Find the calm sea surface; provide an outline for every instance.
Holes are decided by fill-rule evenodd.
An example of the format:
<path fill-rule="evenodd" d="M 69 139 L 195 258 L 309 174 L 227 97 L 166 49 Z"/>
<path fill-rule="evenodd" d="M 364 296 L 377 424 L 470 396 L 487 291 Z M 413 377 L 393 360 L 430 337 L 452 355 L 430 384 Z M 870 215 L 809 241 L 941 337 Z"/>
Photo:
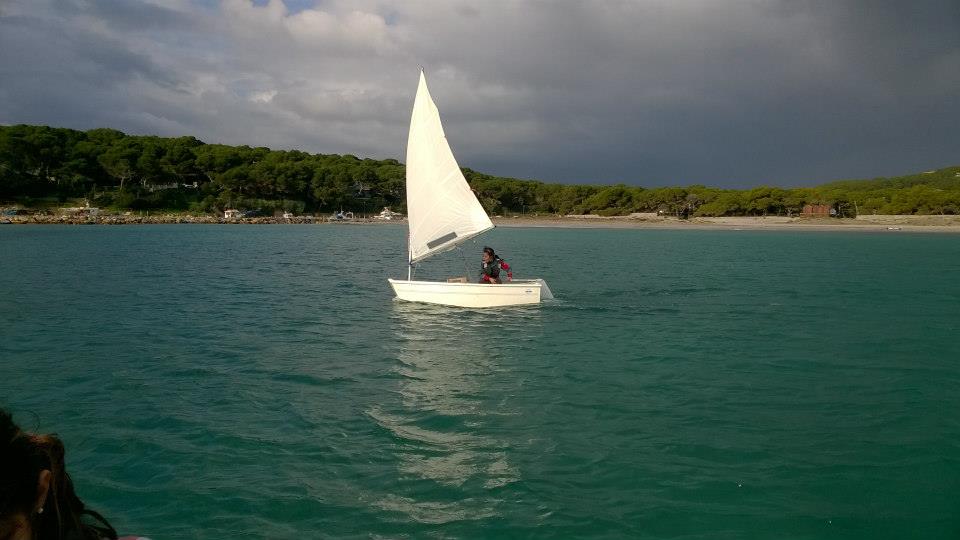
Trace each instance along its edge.
<path fill-rule="evenodd" d="M 167 538 L 424 538 L 960 538 L 960 237 L 952 235 L 723 231 L 498 229 L 463 250 L 472 274 L 483 243 L 495 246 L 521 276 L 546 278 L 558 299 L 539 307 L 477 311 L 396 303 L 385 278 L 405 275 L 405 226 L 181 226 L 0 227 L 0 400 L 28 429 L 59 432 L 67 444 L 69 467 L 82 497 L 124 532 Z M 464 262 L 455 251 L 423 266 L 421 277 L 463 274 Z"/>

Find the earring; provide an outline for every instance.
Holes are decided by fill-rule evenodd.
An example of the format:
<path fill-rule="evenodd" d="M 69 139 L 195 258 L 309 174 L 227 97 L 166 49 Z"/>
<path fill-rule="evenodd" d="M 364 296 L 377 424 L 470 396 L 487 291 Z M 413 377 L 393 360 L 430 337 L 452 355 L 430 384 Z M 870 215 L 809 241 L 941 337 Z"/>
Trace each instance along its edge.
<path fill-rule="evenodd" d="M 37 514 L 42 514 L 44 512 L 44 508 L 42 507 L 41 507 L 37 510 Z"/>

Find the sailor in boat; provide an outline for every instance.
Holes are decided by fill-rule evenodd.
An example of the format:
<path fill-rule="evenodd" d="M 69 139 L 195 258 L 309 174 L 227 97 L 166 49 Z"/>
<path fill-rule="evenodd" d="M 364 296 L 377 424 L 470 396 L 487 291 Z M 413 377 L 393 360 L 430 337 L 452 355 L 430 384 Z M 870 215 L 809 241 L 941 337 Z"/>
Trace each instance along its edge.
<path fill-rule="evenodd" d="M 482 255 L 480 283 L 497 284 L 503 283 L 500 277 L 501 270 L 507 272 L 507 277 L 508 281 L 512 281 L 512 272 L 508 264 L 496 254 L 492 248 L 485 246 L 483 249 Z"/>

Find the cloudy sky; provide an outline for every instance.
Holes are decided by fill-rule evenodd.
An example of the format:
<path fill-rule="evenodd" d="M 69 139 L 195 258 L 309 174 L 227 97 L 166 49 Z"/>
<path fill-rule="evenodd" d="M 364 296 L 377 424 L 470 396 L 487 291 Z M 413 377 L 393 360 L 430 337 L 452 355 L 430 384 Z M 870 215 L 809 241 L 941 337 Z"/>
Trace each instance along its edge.
<path fill-rule="evenodd" d="M 423 65 L 459 164 L 493 174 L 563 182 L 622 183 L 650 186 L 700 183 L 728 187 L 811 185 L 833 179 L 901 174 L 960 164 L 960 1 L 650 0 L 620 1 L 268 0 L 0 0 L 0 124 L 29 123 L 77 128 L 112 127 L 135 134 L 194 135 L 205 141 L 402 160 L 419 66 Z"/>

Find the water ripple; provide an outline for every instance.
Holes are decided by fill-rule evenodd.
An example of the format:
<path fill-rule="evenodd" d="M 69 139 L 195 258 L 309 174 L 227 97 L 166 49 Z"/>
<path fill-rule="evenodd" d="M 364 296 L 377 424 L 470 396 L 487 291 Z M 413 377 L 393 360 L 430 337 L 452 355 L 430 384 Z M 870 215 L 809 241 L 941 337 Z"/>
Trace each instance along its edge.
<path fill-rule="evenodd" d="M 124 530 L 159 538 L 226 537 L 547 537 L 742 538 L 780 536 L 795 538 L 950 538 L 960 531 L 954 494 L 960 490 L 960 385 L 957 301 L 960 245 L 945 236 L 798 235 L 749 232 L 513 229 L 492 231 L 489 240 L 523 275 L 544 275 L 559 298 L 542 306 L 495 310 L 430 307 L 394 301 L 385 279 L 405 272 L 404 227 L 260 227 L 2 228 L 0 252 L 8 254 L 0 281 L 0 398 L 37 429 L 58 432 L 67 442 L 69 466 L 82 497 Z M 452 252 L 418 267 L 418 276 L 463 274 L 463 262 Z M 592 261 L 575 273 L 568 261 Z"/>

